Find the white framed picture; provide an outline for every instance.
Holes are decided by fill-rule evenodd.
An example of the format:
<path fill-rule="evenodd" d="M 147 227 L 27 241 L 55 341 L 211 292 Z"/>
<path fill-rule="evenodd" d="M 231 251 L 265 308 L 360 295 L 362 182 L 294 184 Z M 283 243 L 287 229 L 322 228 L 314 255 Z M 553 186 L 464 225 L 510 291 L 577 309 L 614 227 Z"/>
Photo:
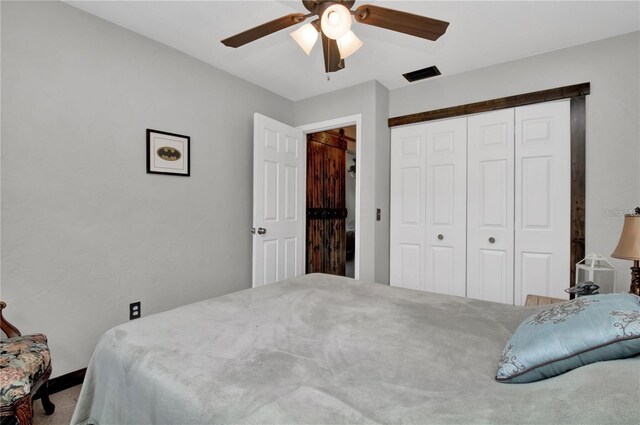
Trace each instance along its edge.
<path fill-rule="evenodd" d="M 150 129 L 147 129 L 147 173 L 166 174 L 185 176 L 190 176 L 190 137 L 182 135 Z"/>

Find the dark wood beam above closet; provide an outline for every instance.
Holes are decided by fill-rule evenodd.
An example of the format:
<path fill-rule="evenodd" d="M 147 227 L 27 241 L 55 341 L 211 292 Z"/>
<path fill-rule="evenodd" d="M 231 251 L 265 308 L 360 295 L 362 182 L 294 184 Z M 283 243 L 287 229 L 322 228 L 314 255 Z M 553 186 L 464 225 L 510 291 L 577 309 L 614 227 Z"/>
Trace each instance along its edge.
<path fill-rule="evenodd" d="M 463 105 L 389 118 L 388 123 L 389 127 L 411 124 L 433 120 L 473 114 L 514 107 L 569 98 L 580 97 L 590 94 L 590 82 L 555 88 L 484 101 Z"/>

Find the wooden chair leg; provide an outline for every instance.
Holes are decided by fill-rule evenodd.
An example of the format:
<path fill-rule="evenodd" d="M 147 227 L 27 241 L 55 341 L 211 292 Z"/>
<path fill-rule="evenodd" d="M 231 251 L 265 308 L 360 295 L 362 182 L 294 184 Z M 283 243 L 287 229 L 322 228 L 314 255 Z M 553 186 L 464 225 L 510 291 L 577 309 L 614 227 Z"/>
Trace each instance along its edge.
<path fill-rule="evenodd" d="M 39 391 L 40 392 L 40 396 L 44 410 L 46 415 L 50 415 L 54 413 L 55 409 L 55 405 L 50 401 L 48 387 L 48 382 L 47 382 L 42 385 L 42 386 Z"/>
<path fill-rule="evenodd" d="M 32 401 L 30 396 L 25 396 L 21 400 L 14 404 L 15 414 L 17 420 L 20 425 L 32 425 L 33 412 L 32 407 Z"/>

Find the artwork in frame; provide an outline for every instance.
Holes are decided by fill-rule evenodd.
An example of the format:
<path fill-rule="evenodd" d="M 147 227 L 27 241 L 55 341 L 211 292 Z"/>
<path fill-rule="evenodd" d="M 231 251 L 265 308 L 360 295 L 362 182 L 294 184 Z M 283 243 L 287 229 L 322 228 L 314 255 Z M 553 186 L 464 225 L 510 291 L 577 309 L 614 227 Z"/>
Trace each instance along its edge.
<path fill-rule="evenodd" d="M 163 174 L 167 174 L 183 176 L 190 176 L 190 137 L 182 135 L 150 129 L 147 129 L 147 173 Z"/>

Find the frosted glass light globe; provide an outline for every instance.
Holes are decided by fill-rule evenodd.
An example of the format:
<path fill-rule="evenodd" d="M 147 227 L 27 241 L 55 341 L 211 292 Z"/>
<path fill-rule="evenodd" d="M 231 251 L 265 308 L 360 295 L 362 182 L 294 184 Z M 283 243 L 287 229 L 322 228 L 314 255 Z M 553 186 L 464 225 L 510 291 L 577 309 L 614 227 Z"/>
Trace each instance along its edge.
<path fill-rule="evenodd" d="M 350 29 L 352 23 L 350 11 L 344 6 L 340 4 L 335 4 L 328 7 L 323 13 L 321 19 L 321 27 L 323 32 L 328 38 L 336 40 L 345 35 Z"/>
<path fill-rule="evenodd" d="M 337 40 L 337 43 L 340 54 L 341 59 L 345 59 L 359 49 L 363 44 L 361 40 L 357 38 L 357 37 L 352 31 L 348 31 L 344 36 Z"/>
<path fill-rule="evenodd" d="M 290 33 L 292 37 L 305 52 L 309 55 L 318 38 L 318 31 L 313 25 L 309 23 L 302 26 L 298 29 Z"/>

